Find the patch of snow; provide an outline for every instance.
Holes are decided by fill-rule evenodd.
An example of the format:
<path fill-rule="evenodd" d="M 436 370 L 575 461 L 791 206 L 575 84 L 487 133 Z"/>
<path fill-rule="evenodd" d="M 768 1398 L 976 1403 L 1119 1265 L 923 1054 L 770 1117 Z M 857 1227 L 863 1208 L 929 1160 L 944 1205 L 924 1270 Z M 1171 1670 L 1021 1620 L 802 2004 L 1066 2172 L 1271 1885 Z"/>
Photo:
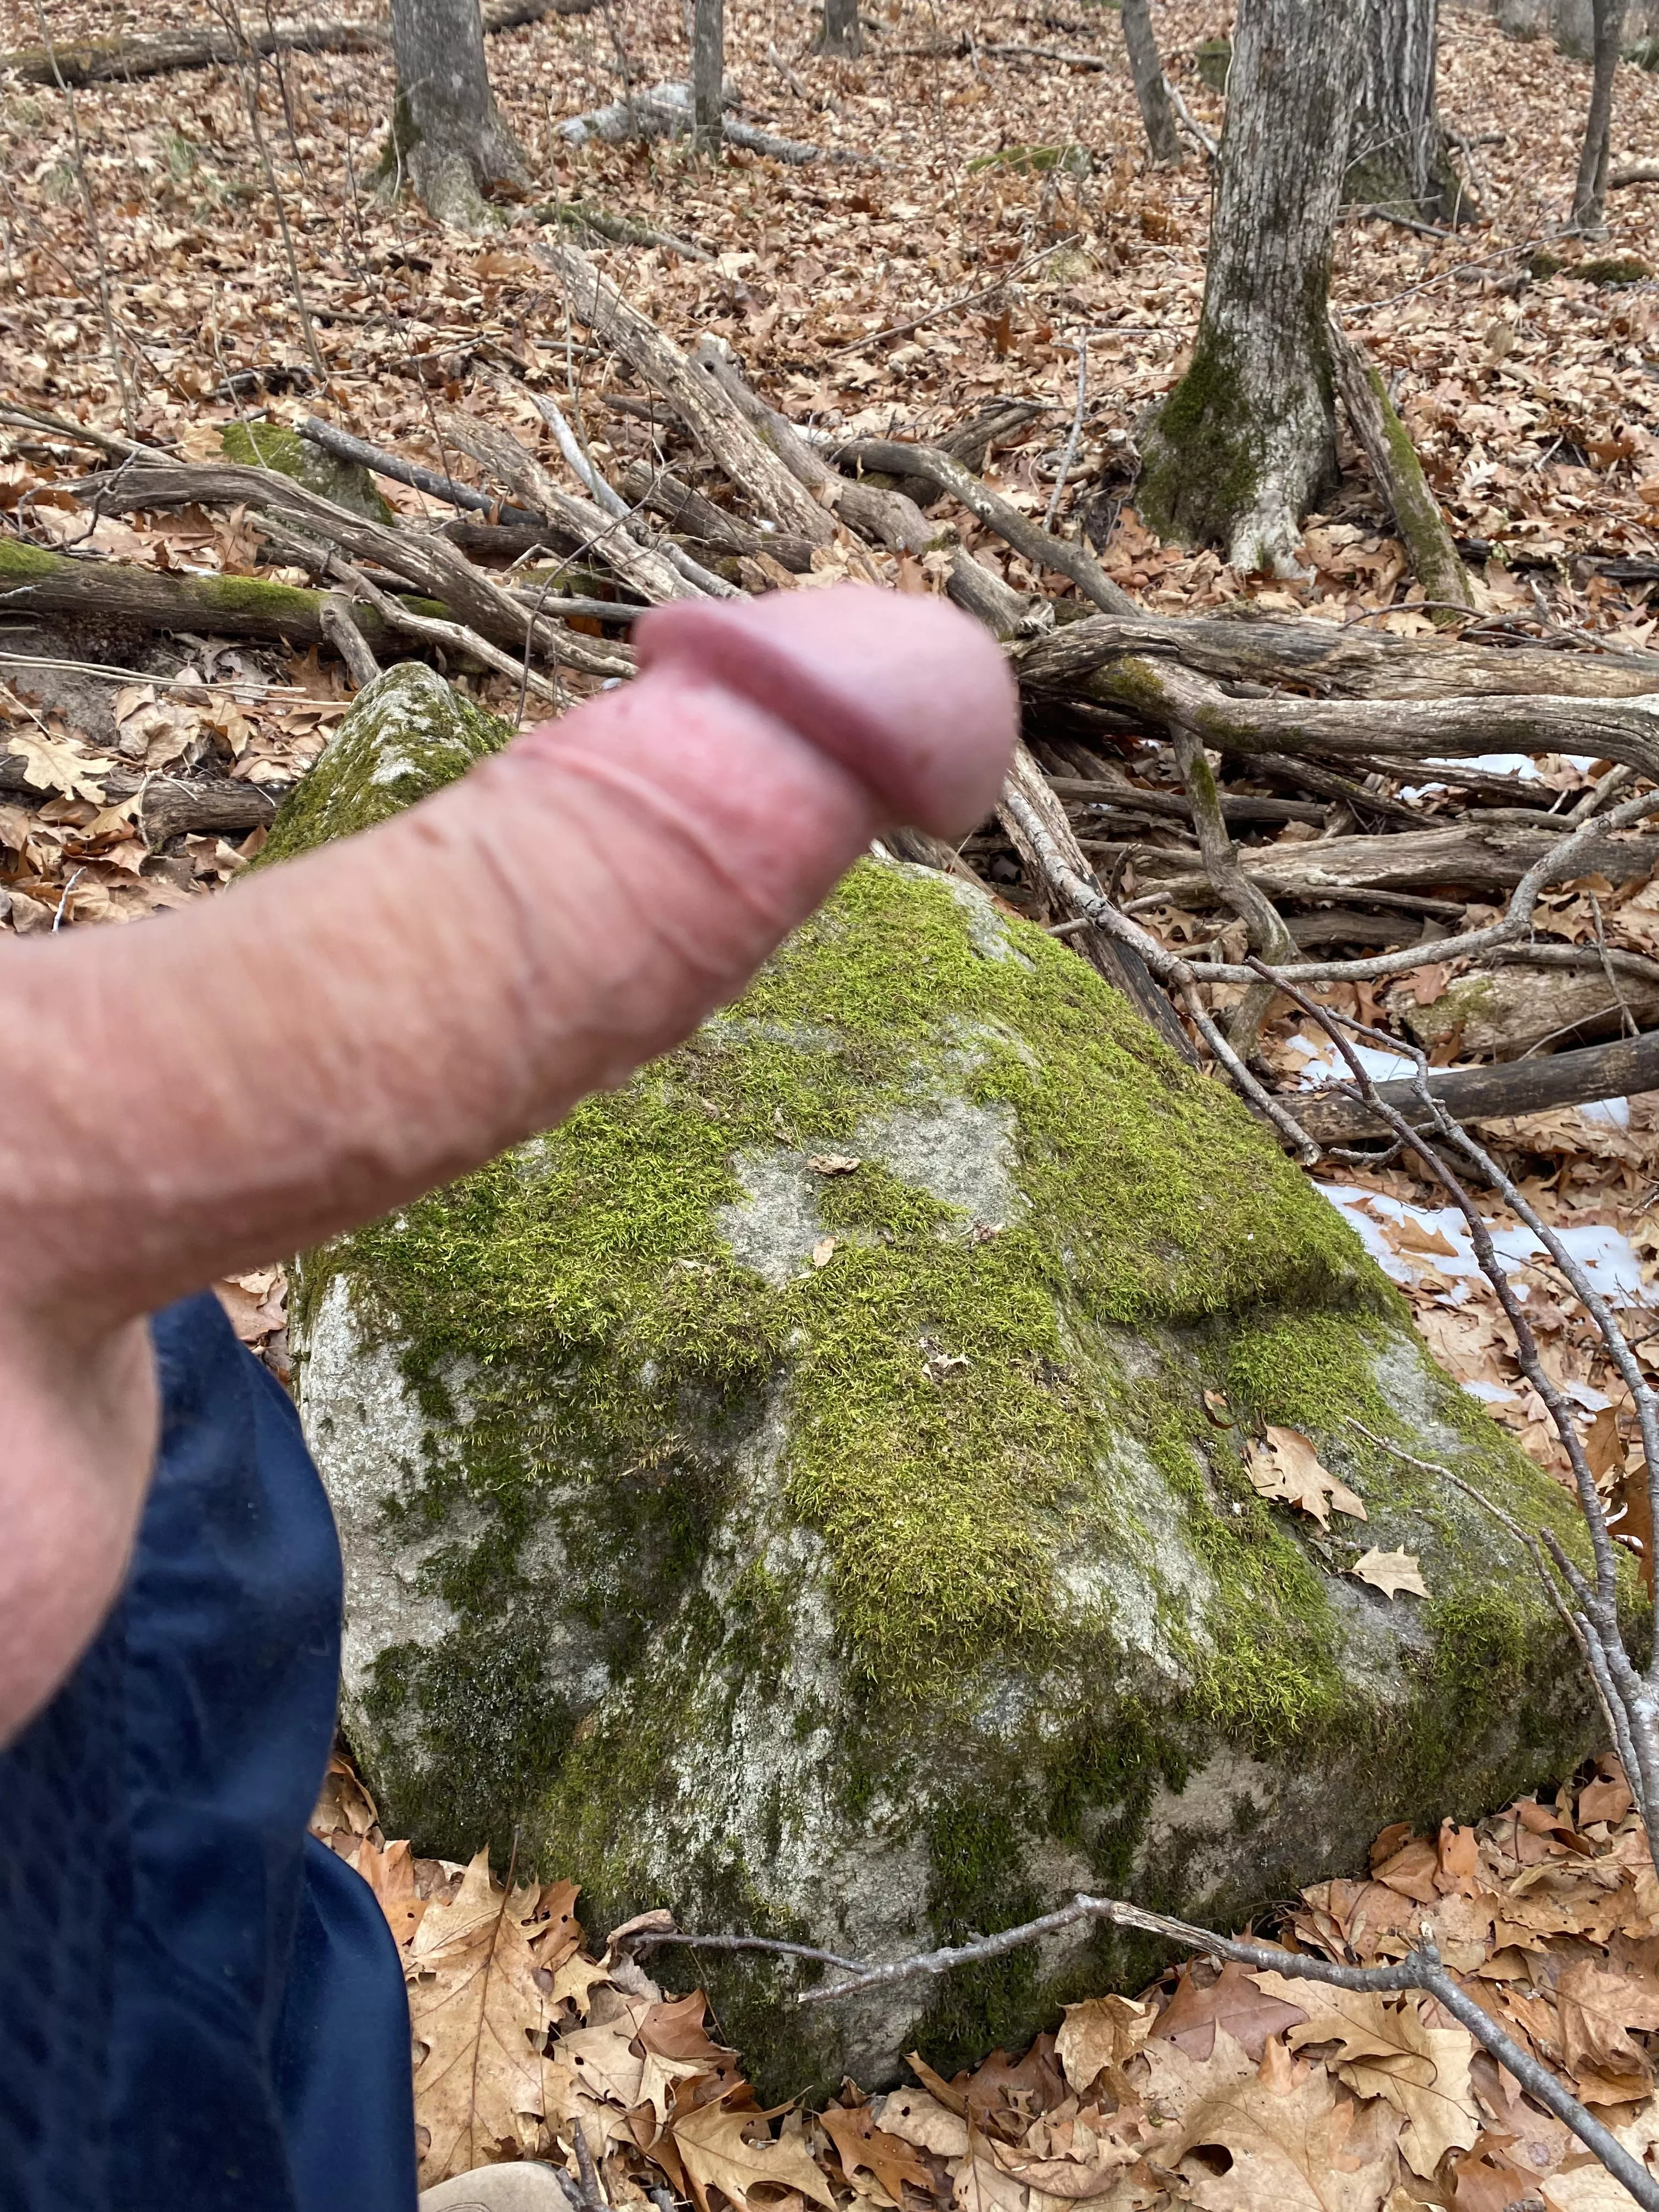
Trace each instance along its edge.
<path fill-rule="evenodd" d="M 1406 1054 L 1355 1043 L 1354 1053 L 1369 1077 L 1376 1083 L 1408 1079 L 1414 1073 L 1416 1062 Z M 1305 1090 L 1317 1089 L 1329 1081 L 1351 1079 L 1351 1072 L 1340 1052 L 1327 1039 L 1321 1039 L 1318 1048 L 1319 1057 L 1310 1061 L 1297 1077 L 1297 1087 Z"/>
<path fill-rule="evenodd" d="M 1455 1207 L 1429 1208 L 1343 1183 L 1320 1183 L 1316 1186 L 1344 1213 L 1385 1273 L 1398 1284 L 1411 1284 L 1424 1263 L 1457 1283 L 1480 1274 L 1467 1224 Z M 1616 1307 L 1654 1303 L 1642 1279 L 1640 1263 L 1626 1237 L 1610 1224 L 1580 1224 L 1557 1231 L 1571 1255 L 1583 1267 L 1593 1287 Z M 1525 1282 L 1530 1262 L 1547 1257 L 1530 1230 L 1517 1224 L 1492 1227 L 1492 1241 L 1507 1273 Z M 1396 1253 L 1384 1234 L 1384 1223 L 1398 1224 L 1409 1217 L 1431 1231 L 1437 1231 L 1454 1249 L 1450 1255 Z"/>

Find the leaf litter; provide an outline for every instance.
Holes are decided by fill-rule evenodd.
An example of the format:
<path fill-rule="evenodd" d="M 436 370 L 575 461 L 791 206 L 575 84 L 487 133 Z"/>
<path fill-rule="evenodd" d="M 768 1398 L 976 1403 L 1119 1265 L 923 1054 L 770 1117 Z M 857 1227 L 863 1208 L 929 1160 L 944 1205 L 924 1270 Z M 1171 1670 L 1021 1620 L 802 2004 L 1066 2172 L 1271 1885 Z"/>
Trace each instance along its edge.
<path fill-rule="evenodd" d="M 374 1803 L 345 1759 L 335 1758 L 313 1830 L 370 1881 L 398 1943 L 410 1992 L 422 2187 L 476 2165 L 535 2156 L 577 2172 L 580 2128 L 612 2207 L 643 2208 L 663 2185 L 708 2212 L 1057 2212 L 1084 2203 L 1109 2212 L 1156 2212 L 1187 2203 L 1210 2212 L 1622 2212 L 1629 2196 L 1429 1995 L 1359 1993 L 1200 1958 L 1170 1969 L 1137 1998 L 1111 1993 L 1078 2002 L 1017 2059 L 1000 2051 L 947 2082 L 915 2052 L 913 2083 L 870 2096 L 849 2081 L 823 2110 L 760 2109 L 738 2053 L 720 2043 L 702 1990 L 676 1995 L 653 1980 L 619 1943 L 589 1943 L 569 1881 L 501 1887 L 483 1850 L 468 1865 L 412 1856 L 407 1842 L 384 1839 Z M 1549 1797 L 1526 1797 L 1472 1827 L 1445 1821 L 1433 1836 L 1396 1824 L 1376 1838 L 1367 1875 L 1310 1885 L 1258 1939 L 1350 1966 L 1401 1960 L 1430 1932 L 1459 1986 L 1559 2075 L 1659 2176 L 1659 1885 L 1622 1771 L 1605 1755 Z"/>

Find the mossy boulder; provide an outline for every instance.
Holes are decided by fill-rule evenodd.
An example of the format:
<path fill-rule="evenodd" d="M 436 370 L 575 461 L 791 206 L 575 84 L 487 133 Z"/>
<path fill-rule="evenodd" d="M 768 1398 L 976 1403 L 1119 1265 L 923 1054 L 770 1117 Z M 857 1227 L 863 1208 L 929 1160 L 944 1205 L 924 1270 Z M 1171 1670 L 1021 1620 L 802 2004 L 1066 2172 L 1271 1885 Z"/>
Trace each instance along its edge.
<path fill-rule="evenodd" d="M 227 459 L 244 465 L 264 467 L 286 475 L 307 489 L 366 519 L 389 525 L 397 520 L 365 465 L 331 454 L 289 428 L 271 422 L 235 420 L 222 426 L 220 441 Z"/>
<path fill-rule="evenodd" d="M 480 1845 L 582 1881 L 590 1926 L 665 1904 L 689 1929 L 756 1931 L 878 1958 L 1017 1922 L 1087 1887 L 1230 1924 L 1301 1881 L 1355 1867 L 1385 1821 L 1469 1815 L 1574 1764 L 1595 1733 L 1575 1655 L 1514 1539 L 1449 1485 L 1365 1442 L 1347 1419 L 1474 1480 L 1514 1517 L 1579 1548 L 1570 1504 L 1429 1361 L 1401 1304 L 1338 1214 L 1224 1089 L 1176 1060 L 1074 951 L 943 875 L 867 860 L 734 1005 L 673 1054 L 467 1179 L 304 1259 L 295 1297 L 304 1423 L 335 1504 L 348 1563 L 345 1720 L 389 1831 L 455 1857 Z M 677 1984 L 702 1976 L 769 2087 L 881 2079 L 917 2044 L 944 2069 L 1053 2023 L 1058 2003 L 1147 1972 L 1155 1954 L 1135 1940 L 1097 1932 L 844 2005 L 797 2010 L 775 1962 L 658 1954 Z M 413 757 L 397 670 L 364 696 L 313 777 L 318 834 L 344 828 L 350 788 L 374 814 Z M 1370 1512 L 1328 1529 L 1251 1487 L 1242 1444 L 1264 1422 L 1304 1430 Z M 1389 1601 L 1345 1572 L 1366 1545 L 1417 1555 L 1431 1596 Z M 432 761 L 447 775 L 471 749 L 442 735 Z M 364 772 L 379 744 L 396 773 Z"/>

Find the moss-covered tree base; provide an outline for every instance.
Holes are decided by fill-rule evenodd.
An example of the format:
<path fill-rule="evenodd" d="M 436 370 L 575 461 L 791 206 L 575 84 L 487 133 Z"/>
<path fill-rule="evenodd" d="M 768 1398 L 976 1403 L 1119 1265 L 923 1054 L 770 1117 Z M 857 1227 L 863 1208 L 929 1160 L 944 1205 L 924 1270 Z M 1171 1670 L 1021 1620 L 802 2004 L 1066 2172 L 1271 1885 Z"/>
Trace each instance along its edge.
<path fill-rule="evenodd" d="M 591 1926 L 667 1904 L 689 1928 L 765 1931 L 876 1957 L 1013 1922 L 1088 1887 L 1229 1923 L 1301 1881 L 1354 1865 L 1385 1820 L 1471 1814 L 1573 1762 L 1592 1735 L 1575 1656 L 1514 1542 L 1458 1493 L 1357 1439 L 1347 1416 L 1473 1478 L 1519 1520 L 1577 1541 L 1568 1503 L 1428 1360 L 1400 1303 L 1332 1206 L 1277 1154 L 1229 1092 L 1179 1063 L 1073 952 L 942 876 L 866 861 L 733 1006 L 669 1058 L 465 1182 L 307 1258 L 295 1298 L 305 1421 L 341 1523 L 348 1570 L 347 1721 L 388 1824 L 427 1850 L 462 1856 L 483 1843 L 581 1881 Z M 707 1973 L 724 2023 L 769 2086 L 881 2079 L 916 2044 L 940 2067 L 1029 2037 L 1062 2001 L 1146 1972 L 1149 1955 L 1106 1936 L 1023 1952 L 979 1972 L 808 2013 L 782 2003 L 789 1977 L 770 1964 L 663 1961 L 671 1978 Z M 409 793 L 413 695 L 401 670 L 365 695 L 272 842 L 289 851 Z M 1304 1429 L 1369 1509 L 1328 1531 L 1251 1488 L 1242 1441 L 1266 1421 Z M 1344 1572 L 1367 1544 L 1418 1555 L 1431 1597 L 1389 1601 Z M 458 744 L 439 702 L 429 774 L 447 778 L 489 733 Z"/>

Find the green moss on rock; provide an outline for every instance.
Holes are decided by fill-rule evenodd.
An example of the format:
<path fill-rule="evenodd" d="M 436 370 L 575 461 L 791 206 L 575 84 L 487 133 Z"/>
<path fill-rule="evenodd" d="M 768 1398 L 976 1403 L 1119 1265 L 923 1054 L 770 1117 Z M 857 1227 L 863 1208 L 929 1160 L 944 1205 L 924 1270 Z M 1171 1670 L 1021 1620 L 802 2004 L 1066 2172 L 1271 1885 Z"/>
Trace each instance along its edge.
<path fill-rule="evenodd" d="M 1348 1416 L 1472 1477 L 1519 1520 L 1578 1545 L 1571 1505 L 1427 1359 L 1401 1304 L 1343 1220 L 1222 1088 L 1180 1063 L 1074 953 L 938 874 L 866 861 L 729 1010 L 626 1086 L 453 1187 L 307 1258 L 295 1300 L 307 1429 L 333 1497 L 348 1559 L 347 1719 L 388 1818 L 447 1855 L 517 1838 L 520 1863 L 581 1879 L 594 1924 L 667 1902 L 687 1924 L 750 1929 L 876 1956 L 1018 1918 L 1088 1884 L 1222 1920 L 1355 1859 L 1383 1820 L 1472 1812 L 1573 1760 L 1590 1739 L 1574 1655 L 1511 1542 L 1461 1495 L 1357 1437 Z M 790 1976 L 766 1961 L 710 1971 L 717 2002 L 773 2087 L 882 2075 L 914 2039 L 942 2063 L 1029 2036 L 1067 1998 L 1149 1967 L 1148 1948 L 1101 1934 L 949 1982 L 806 2014 L 780 2005 Z M 276 825 L 285 851 L 378 817 L 493 741 L 424 670 L 399 669 L 364 694 L 324 763 L 334 788 Z M 1242 1440 L 1263 1421 L 1302 1427 L 1366 1500 L 1370 1519 L 1328 1534 L 1250 1488 Z M 1346 1575 L 1364 1541 L 1419 1555 L 1432 1600 L 1389 1602 Z M 417 763 L 405 719 L 419 707 L 439 734 Z M 1205 1391 L 1225 1395 L 1236 1425 L 1218 1427 Z"/>
<path fill-rule="evenodd" d="M 270 422 L 235 420 L 222 426 L 220 441 L 227 459 L 240 465 L 267 468 L 291 477 L 307 489 L 366 519 L 388 524 L 396 519 L 365 465 L 331 454 L 292 429 Z"/>
<path fill-rule="evenodd" d="M 460 775 L 485 754 L 499 749 L 512 734 L 510 725 L 471 703 L 423 664 L 409 662 L 390 667 L 361 691 L 320 759 L 281 804 L 260 857 L 262 865 L 277 861 L 386 819 Z"/>

